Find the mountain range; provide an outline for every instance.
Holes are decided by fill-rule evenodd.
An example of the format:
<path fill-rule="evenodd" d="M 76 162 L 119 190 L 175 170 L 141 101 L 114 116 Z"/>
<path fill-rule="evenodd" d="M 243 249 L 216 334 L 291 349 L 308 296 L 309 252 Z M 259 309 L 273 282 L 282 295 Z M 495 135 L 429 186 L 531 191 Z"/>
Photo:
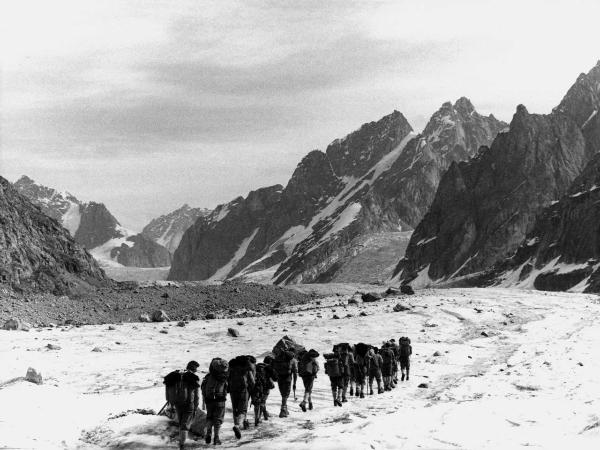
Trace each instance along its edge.
<path fill-rule="evenodd" d="M 376 251 L 366 260 L 380 272 L 389 267 L 390 274 L 407 239 L 407 235 L 419 222 L 433 199 L 440 178 L 451 162 L 468 158 L 475 154 L 480 146 L 489 144 L 500 130 L 508 126 L 493 116 L 481 116 L 464 96 L 453 104 L 447 102 L 434 114 L 422 133 L 417 135 L 401 112 L 395 111 L 376 122 L 367 123 L 342 139 L 335 139 L 325 151 L 315 150 L 307 154 L 299 163 L 286 186 L 276 185 L 259 189 L 218 207 L 210 214 L 200 218 L 184 234 L 174 255 L 169 280 L 219 280 L 233 278 L 273 282 L 278 284 L 335 281 L 337 276 L 347 277 L 350 271 L 345 269 L 357 258 L 364 257 L 367 243 L 381 242 L 397 247 L 398 251 Z M 358 281 L 372 278 L 367 266 L 361 274 L 357 272 Z"/>
<path fill-rule="evenodd" d="M 597 173 L 599 163 L 597 154 L 600 149 L 600 61 L 592 70 L 579 76 L 557 107 L 548 115 L 530 114 L 522 104 L 518 106 L 509 128 L 498 134 L 490 147 L 484 147 L 473 159 L 452 164 L 443 176 L 431 207 L 412 235 L 404 258 L 399 262 L 395 272 L 398 280 L 418 286 L 446 284 L 461 281 L 481 285 L 493 284 L 514 285 L 553 289 L 590 289 L 599 250 L 592 244 L 596 241 L 595 206 Z"/>

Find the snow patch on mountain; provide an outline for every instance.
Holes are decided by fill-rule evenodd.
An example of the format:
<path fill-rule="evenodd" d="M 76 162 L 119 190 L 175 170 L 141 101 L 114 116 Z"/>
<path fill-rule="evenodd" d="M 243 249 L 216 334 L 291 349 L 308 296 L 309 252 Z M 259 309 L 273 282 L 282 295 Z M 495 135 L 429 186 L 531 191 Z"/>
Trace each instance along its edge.
<path fill-rule="evenodd" d="M 79 227 L 81 219 L 80 207 L 79 203 L 71 202 L 68 209 L 62 218 L 62 225 L 70 232 L 71 236 L 75 236 L 76 231 Z"/>
<path fill-rule="evenodd" d="M 233 269 L 238 262 L 244 257 L 247 251 L 248 247 L 258 232 L 260 228 L 256 228 L 251 235 L 242 241 L 238 249 L 230 261 L 215 272 L 209 279 L 209 281 L 223 280 L 226 279 L 229 274 Z"/>

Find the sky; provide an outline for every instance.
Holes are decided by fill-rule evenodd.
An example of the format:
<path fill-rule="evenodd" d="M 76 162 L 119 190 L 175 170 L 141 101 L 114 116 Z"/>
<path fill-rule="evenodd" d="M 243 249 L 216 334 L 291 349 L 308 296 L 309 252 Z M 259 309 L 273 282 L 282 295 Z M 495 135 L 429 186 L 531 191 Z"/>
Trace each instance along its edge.
<path fill-rule="evenodd" d="M 279 183 L 285 185 L 299 160 L 312 149 L 324 150 L 331 141 L 398 109 L 418 132 L 441 104 L 467 95 L 479 111 L 509 122 L 518 104 L 525 104 L 530 112 L 549 113 L 581 72 L 588 72 L 600 58 L 597 20 L 600 15 L 598 0 L 466 0 L 320 1 L 73 0 L 6 0 L 0 3 L 1 88 L 0 93 L 0 175 L 13 181 L 25 174 L 45 185 L 69 191 L 82 200 L 103 202 L 123 225 L 138 231 L 151 219 L 185 204 L 212 208 L 256 188 Z"/>

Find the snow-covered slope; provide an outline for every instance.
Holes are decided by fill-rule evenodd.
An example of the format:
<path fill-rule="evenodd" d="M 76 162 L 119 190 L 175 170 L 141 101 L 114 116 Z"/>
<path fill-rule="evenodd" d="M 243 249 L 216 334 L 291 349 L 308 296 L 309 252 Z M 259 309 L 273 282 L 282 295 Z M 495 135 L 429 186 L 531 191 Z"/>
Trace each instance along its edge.
<path fill-rule="evenodd" d="M 148 267 L 159 267 L 170 266 L 170 254 L 165 248 L 145 237 L 121 226 L 118 221 L 102 203 L 90 202 L 82 202 L 73 195 L 67 192 L 60 192 L 54 189 L 38 184 L 28 176 L 23 176 L 13 184 L 17 191 L 24 195 L 33 203 L 39 206 L 45 214 L 57 220 L 65 227 L 78 243 L 86 247 L 102 267 L 120 267 L 125 266 Z"/>
<path fill-rule="evenodd" d="M 182 207 L 167 214 L 154 219 L 143 228 L 142 233 L 157 243 L 165 247 L 172 253 L 174 253 L 184 233 L 199 217 L 203 217 L 210 214 L 210 210 L 203 208 L 192 208 L 185 203 Z"/>
<path fill-rule="evenodd" d="M 0 445 L 10 448 L 59 449 L 136 448 L 176 448 L 177 430 L 163 417 L 144 414 L 146 409 L 159 410 L 165 402 L 161 376 L 195 358 L 205 373 L 212 356 L 233 357 L 239 354 L 264 355 L 282 335 L 289 334 L 323 354 L 336 342 L 368 342 L 377 345 L 385 339 L 407 335 L 413 340 L 411 379 L 392 391 L 362 399 L 353 397 L 341 408 L 333 406 L 329 381 L 323 370 L 323 358 L 313 394 L 314 410 L 303 413 L 295 401 L 289 401 L 290 416 L 284 420 L 276 417 L 244 432 L 241 440 L 234 439 L 229 399 L 222 434 L 223 448 L 274 449 L 442 449 L 502 450 L 519 448 L 568 449 L 595 449 L 600 439 L 599 398 L 600 347 L 596 343 L 600 330 L 600 306 L 596 296 L 497 289 L 450 290 L 427 291 L 401 301 L 413 308 L 405 313 L 391 312 L 398 298 L 365 305 L 345 305 L 348 297 L 333 297 L 293 312 L 266 317 L 237 319 L 192 322 L 183 329 L 172 324 L 124 324 L 109 332 L 106 325 L 39 330 L 28 333 L 0 331 L 2 343 L 0 375 Z M 42 371 L 46 384 L 39 386 L 20 380 L 30 366 Z M 276 388 L 270 395 L 267 409 L 277 413 L 280 396 Z M 227 335 L 227 327 L 239 328 L 240 337 L 234 339 Z M 187 444 L 191 448 L 205 448 L 201 440 Z M 60 346 L 61 350 L 47 350 L 48 343 Z M 299 381 L 298 398 L 304 392 Z M 334 313 L 342 319 L 331 320 Z M 91 352 L 97 346 L 103 352 Z"/>

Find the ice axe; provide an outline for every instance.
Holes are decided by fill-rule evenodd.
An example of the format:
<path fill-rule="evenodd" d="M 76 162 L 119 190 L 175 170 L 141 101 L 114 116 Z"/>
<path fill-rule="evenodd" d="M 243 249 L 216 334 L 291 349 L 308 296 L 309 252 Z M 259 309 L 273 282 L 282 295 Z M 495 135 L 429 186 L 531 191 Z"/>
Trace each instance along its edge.
<path fill-rule="evenodd" d="M 167 401 L 160 410 L 157 415 L 161 415 L 161 414 L 165 409 L 169 403 L 168 401 Z"/>

